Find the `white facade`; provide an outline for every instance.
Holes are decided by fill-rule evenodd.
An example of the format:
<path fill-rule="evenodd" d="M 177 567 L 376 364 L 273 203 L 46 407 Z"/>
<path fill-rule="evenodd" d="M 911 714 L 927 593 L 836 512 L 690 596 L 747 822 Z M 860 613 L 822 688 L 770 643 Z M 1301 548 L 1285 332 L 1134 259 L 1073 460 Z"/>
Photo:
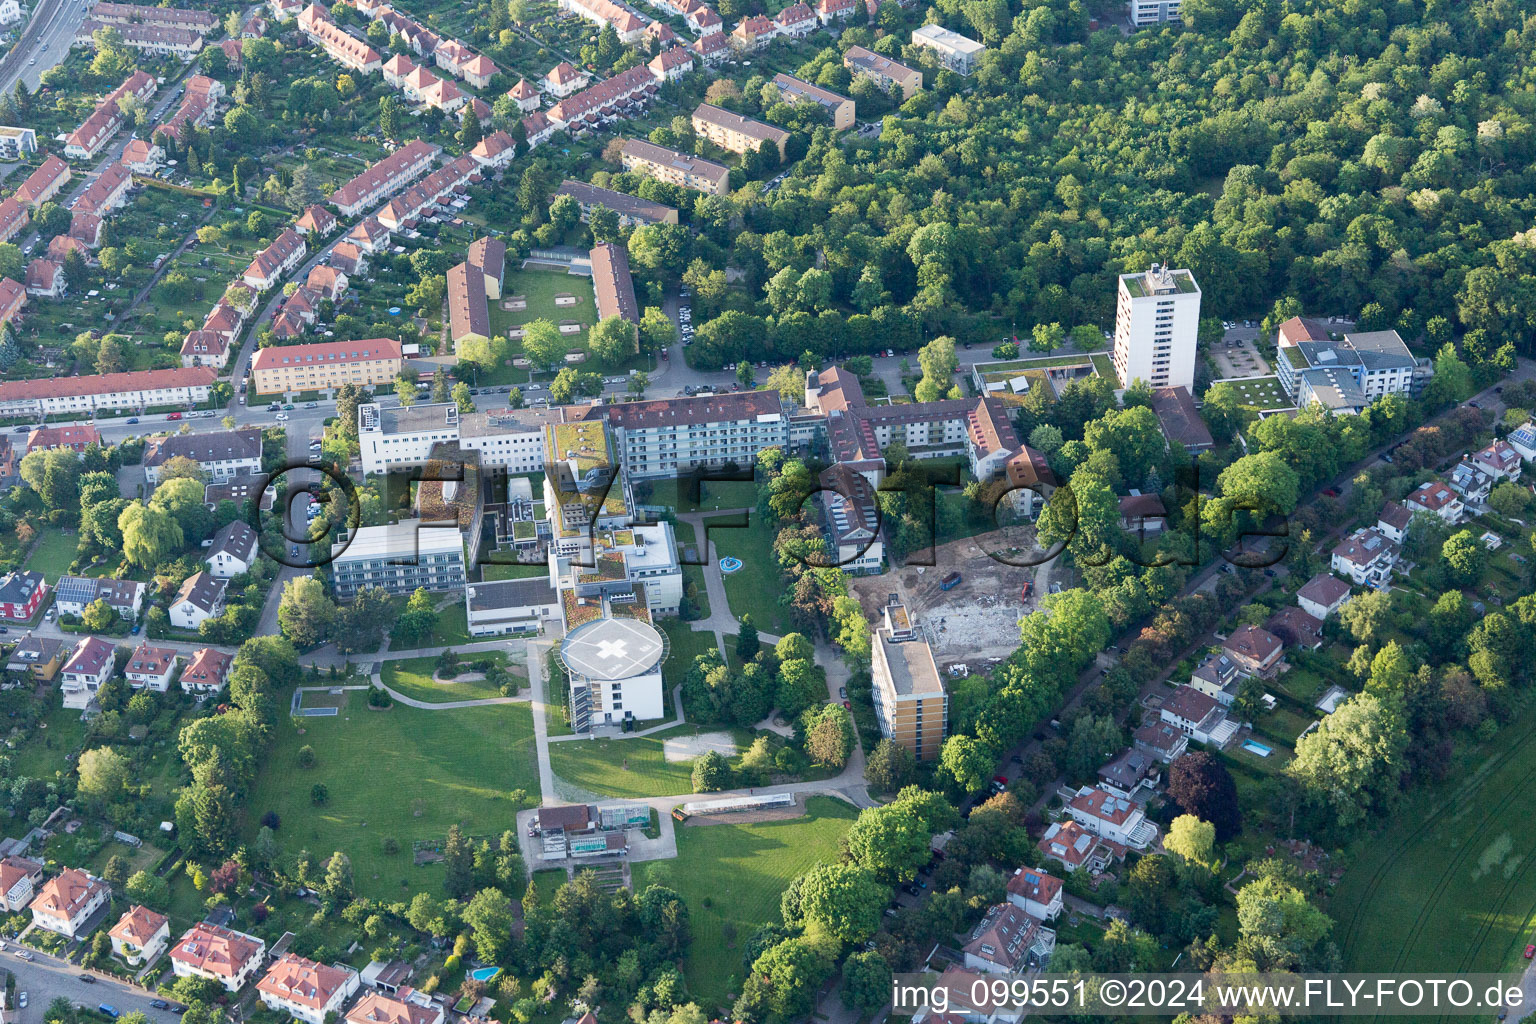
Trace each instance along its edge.
<path fill-rule="evenodd" d="M 36 926 L 71 939 L 79 938 L 88 922 L 110 899 L 110 887 L 103 881 L 71 867 L 44 884 L 31 907 L 33 921 Z"/>
<path fill-rule="evenodd" d="M 459 434 L 459 411 L 454 403 L 437 403 L 406 408 L 385 409 L 377 404 L 361 405 L 358 410 L 359 422 L 358 429 L 364 475 L 425 465 L 434 445 L 457 442 Z"/>
<path fill-rule="evenodd" d="M 1122 388 L 1139 379 L 1156 388 L 1183 386 L 1193 394 L 1201 292 L 1189 270 L 1173 270 L 1154 263 L 1145 273 L 1124 274 L 1119 279 L 1113 362 Z"/>
<path fill-rule="evenodd" d="M 911 41 L 913 45 L 934 50 L 944 66 L 955 73 L 968 76 L 974 69 L 977 61 L 986 48 L 983 44 L 938 25 L 926 25 L 912 32 Z"/>
<path fill-rule="evenodd" d="M 35 416 L 70 414 L 88 414 L 95 409 L 123 409 L 140 410 L 152 406 L 190 406 L 208 400 L 216 376 L 210 368 L 200 367 L 144 371 L 40 380 L 14 381 L 0 384 L 0 416 Z"/>
<path fill-rule="evenodd" d="M 1129 17 L 1133 26 L 1138 27 L 1163 23 L 1181 23 L 1181 0 L 1129 0 Z"/>

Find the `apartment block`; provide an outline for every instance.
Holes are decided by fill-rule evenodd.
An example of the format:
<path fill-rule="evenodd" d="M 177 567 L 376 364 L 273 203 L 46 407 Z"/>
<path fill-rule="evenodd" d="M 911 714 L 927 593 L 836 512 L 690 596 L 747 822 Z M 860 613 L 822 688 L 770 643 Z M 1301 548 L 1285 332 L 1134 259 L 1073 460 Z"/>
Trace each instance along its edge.
<path fill-rule="evenodd" d="M 307 391 L 330 392 L 345 382 L 365 387 L 391 383 L 400 374 L 403 364 L 400 343 L 392 339 L 378 338 L 357 341 L 271 347 L 260 349 L 251 362 L 252 392 L 258 396 L 292 395 Z"/>
<path fill-rule="evenodd" d="M 974 71 L 981 54 L 987 49 L 983 44 L 938 25 L 925 25 L 911 33 L 911 45 L 933 50 L 944 67 L 963 76 L 968 76 Z"/>
<path fill-rule="evenodd" d="M 41 417 L 51 414 L 87 414 L 96 409 L 128 409 L 140 411 L 151 406 L 193 406 L 208 400 L 215 378 L 214 371 L 205 367 L 195 367 L 0 382 L 0 415 Z"/>
<path fill-rule="evenodd" d="M 647 174 L 662 181 L 714 195 L 725 195 L 729 190 L 729 169 L 723 165 L 641 140 L 629 139 L 622 144 L 621 157 L 624 168 Z"/>
<path fill-rule="evenodd" d="M 828 112 L 834 129 L 840 131 L 853 127 L 855 120 L 855 104 L 853 100 L 789 75 L 781 73 L 774 75 L 772 83 L 777 89 L 781 100 L 788 103 L 815 102 Z"/>
<path fill-rule="evenodd" d="M 928 643 L 918 637 L 907 609 L 894 596 L 884 611 L 884 624 L 875 630 L 872 652 L 872 692 L 874 708 L 883 737 L 908 749 L 919 761 L 937 758 L 947 733 L 948 696 Z"/>
<path fill-rule="evenodd" d="M 344 217 L 354 217 L 391 195 L 402 190 L 430 169 L 442 148 L 417 139 L 405 144 L 341 186 L 331 197 L 330 201 Z"/>
<path fill-rule="evenodd" d="M 702 103 L 693 111 L 692 124 L 695 132 L 723 150 L 741 154 L 757 151 L 765 141 L 776 147 L 782 160 L 787 156 L 785 145 L 790 133 L 783 129 L 708 103 Z"/>
<path fill-rule="evenodd" d="M 555 192 L 555 196 L 569 195 L 580 204 L 582 223 L 589 223 L 592 211 L 600 206 L 613 211 L 618 215 L 620 226 L 637 226 L 649 224 L 678 224 L 678 211 L 670 206 L 567 178 Z"/>
<path fill-rule="evenodd" d="M 408 520 L 397 524 L 360 528 L 352 536 L 333 545 L 331 572 L 337 599 L 349 600 L 366 587 L 380 587 L 392 594 L 409 595 L 419 588 L 435 592 L 461 591 L 466 582 L 466 564 L 463 539 L 455 523 L 445 527 L 425 524 L 418 520 Z"/>
<path fill-rule="evenodd" d="M 892 60 L 862 46 L 854 45 L 849 48 L 844 55 L 843 65 L 856 77 L 866 78 L 874 82 L 878 88 L 889 94 L 899 94 L 903 102 L 922 90 L 923 80 L 921 72 L 897 61 Z"/>
<path fill-rule="evenodd" d="M 1201 292 L 1191 272 L 1152 264 L 1146 272 L 1119 275 L 1115 336 L 1112 361 L 1122 386 L 1128 386 L 1138 378 L 1155 388 L 1180 387 L 1193 392 Z"/>

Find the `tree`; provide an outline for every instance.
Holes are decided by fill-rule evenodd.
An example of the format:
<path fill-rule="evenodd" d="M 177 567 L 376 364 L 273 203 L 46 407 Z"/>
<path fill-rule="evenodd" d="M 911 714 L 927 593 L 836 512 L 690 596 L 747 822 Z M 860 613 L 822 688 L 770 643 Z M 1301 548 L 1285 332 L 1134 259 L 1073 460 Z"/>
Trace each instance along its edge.
<path fill-rule="evenodd" d="M 808 937 L 786 939 L 763 952 L 753 963 L 741 995 L 732 1011 L 736 1020 L 761 1020 L 775 1024 L 785 1024 L 809 1016 L 820 986 L 832 972 L 833 962 L 829 952 Z"/>
<path fill-rule="evenodd" d="M 125 370 L 126 364 L 122 348 L 116 335 L 107 335 L 103 339 L 98 351 L 96 362 L 96 369 L 99 374 L 117 373 Z"/>
<path fill-rule="evenodd" d="M 870 870 L 878 880 L 891 884 L 910 882 L 920 868 L 931 859 L 930 845 L 932 834 L 925 819 L 912 804 L 899 801 L 892 804 L 862 810 L 847 835 L 846 844 L 852 861 Z"/>
<path fill-rule="evenodd" d="M 325 592 L 323 584 L 312 576 L 302 576 L 289 580 L 285 583 L 279 607 L 278 617 L 283 636 L 299 647 L 314 646 L 323 640 L 336 613 L 336 606 Z"/>
<path fill-rule="evenodd" d="M 400 139 L 400 110 L 399 101 L 392 95 L 387 94 L 379 100 L 378 117 L 380 131 L 384 137 L 393 141 Z M 383 24 L 378 21 L 372 24 Z"/>
<path fill-rule="evenodd" d="M 601 319 L 589 332 L 589 345 L 592 353 L 597 359 L 611 367 L 616 366 L 636 352 L 636 326 L 616 314 Z M 525 342 L 525 356 L 527 351 Z"/>
<path fill-rule="evenodd" d="M 964 734 L 953 734 L 945 740 L 940 756 L 940 765 L 963 791 L 976 794 L 986 787 L 996 766 L 996 755 L 986 743 Z"/>
<path fill-rule="evenodd" d="M 646 353 L 658 352 L 671 346 L 677 339 L 677 327 L 661 308 L 652 306 L 645 309 L 639 327 L 641 346 Z"/>
<path fill-rule="evenodd" d="M 1324 718 L 1317 729 L 1297 740 L 1294 757 L 1284 770 L 1301 784 L 1308 797 L 1331 809 L 1338 827 L 1347 830 L 1368 817 L 1381 818 L 1388 812 L 1398 793 L 1398 781 L 1405 766 L 1407 739 L 1397 698 L 1364 693 L 1353 696 Z"/>
<path fill-rule="evenodd" d="M 414 404 L 418 396 L 418 386 L 416 382 L 402 375 L 396 379 L 394 389 L 402 408 L 408 408 Z"/>
<path fill-rule="evenodd" d="M 1486 550 L 1470 530 L 1463 529 L 1447 538 L 1442 546 L 1441 555 L 1448 582 L 1456 586 L 1468 586 L 1479 578 L 1486 560 Z"/>
<path fill-rule="evenodd" d="M 1278 876 L 1270 874 L 1258 878 L 1242 887 L 1236 895 L 1237 915 L 1242 940 L 1262 955 L 1257 969 L 1268 969 L 1270 964 L 1283 965 L 1295 964 L 1328 935 L 1334 923 L 1326 914 L 1311 905 L 1301 891 Z"/>
<path fill-rule="evenodd" d="M 475 893 L 465 906 L 462 914 L 465 925 L 472 929 L 477 956 L 486 963 L 496 963 L 501 960 L 510 943 L 515 920 L 511 904 L 504 892 L 493 888 L 484 888 Z"/>
<path fill-rule="evenodd" d="M 739 629 L 736 644 L 736 654 L 743 662 L 752 660 L 757 654 L 760 648 L 760 643 L 757 630 L 749 614 L 743 614 L 739 621 Z"/>
<path fill-rule="evenodd" d="M 1188 813 L 1175 818 L 1171 824 L 1164 845 L 1166 849 L 1194 865 L 1214 869 L 1215 827 Z"/>
<path fill-rule="evenodd" d="M 453 386 L 451 396 L 461 415 L 475 412 L 475 404 L 468 385 L 461 381 Z"/>
<path fill-rule="evenodd" d="M 786 925 L 800 924 L 832 936 L 843 943 L 854 944 L 863 942 L 879 928 L 882 910 L 890 896 L 889 889 L 879 883 L 867 868 L 844 864 L 823 864 L 796 878 L 781 896 L 781 912 Z"/>
<path fill-rule="evenodd" d="M 1048 353 L 1062 346 L 1066 338 L 1066 332 L 1060 323 L 1042 323 L 1035 325 L 1031 333 L 1029 348 L 1034 351 Z"/>
<path fill-rule="evenodd" d="M 81 616 L 82 624 L 89 630 L 96 633 L 105 632 L 115 623 L 118 617 L 116 610 L 103 599 L 98 598 L 85 607 Z"/>
<path fill-rule="evenodd" d="M 894 792 L 909 782 L 916 767 L 915 758 L 910 749 L 883 738 L 876 745 L 868 757 L 865 770 L 866 780 L 877 791 Z"/>
<path fill-rule="evenodd" d="M 124 792 L 127 785 L 129 768 L 127 759 L 109 747 L 98 747 L 87 751 L 80 756 L 78 767 L 79 779 L 78 787 L 81 794 L 99 804 L 109 804 L 115 802 Z"/>
<path fill-rule="evenodd" d="M 717 751 L 710 751 L 695 760 L 691 775 L 691 782 L 694 792 L 700 793 L 721 791 L 730 787 L 732 779 L 731 767 L 724 756 Z"/>
<path fill-rule="evenodd" d="M 1227 842 L 1239 832 L 1241 827 L 1241 810 L 1234 780 L 1223 763 L 1211 753 L 1199 751 L 1184 754 L 1174 761 L 1169 770 L 1168 794 L 1187 814 L 1212 825 L 1218 842 Z"/>
<path fill-rule="evenodd" d="M 353 891 L 353 881 L 351 865 L 348 857 L 340 851 L 335 851 L 327 863 L 325 876 L 320 891 L 329 899 L 340 902 L 345 902 L 351 899 Z"/>
<path fill-rule="evenodd" d="M 135 501 L 124 508 L 118 519 L 118 526 L 122 533 L 124 557 L 132 564 L 145 568 L 152 568 L 173 552 L 180 549 L 184 543 L 182 528 L 169 514 L 160 509 L 146 506 L 140 501 Z"/>
<path fill-rule="evenodd" d="M 126 883 L 126 893 L 133 902 L 146 906 L 153 910 L 163 911 L 169 906 L 170 890 L 168 882 L 146 870 L 141 870 L 130 876 Z"/>
<path fill-rule="evenodd" d="M 868 1015 L 881 1008 L 890 999 L 892 974 L 889 964 L 879 952 L 871 950 L 856 952 L 848 957 L 843 966 L 843 981 L 840 997 L 845 1007 L 853 1011 Z"/>
<path fill-rule="evenodd" d="M 827 704 L 811 719 L 806 730 L 806 752 L 816 763 L 833 768 L 841 769 L 846 763 L 854 741 L 854 733 L 851 717 L 846 709 L 837 704 Z"/>
<path fill-rule="evenodd" d="M 548 371 L 564 359 L 569 347 L 564 337 L 554 323 L 546 319 L 538 319 L 524 325 L 524 336 L 522 340 L 522 354 L 535 368 Z"/>

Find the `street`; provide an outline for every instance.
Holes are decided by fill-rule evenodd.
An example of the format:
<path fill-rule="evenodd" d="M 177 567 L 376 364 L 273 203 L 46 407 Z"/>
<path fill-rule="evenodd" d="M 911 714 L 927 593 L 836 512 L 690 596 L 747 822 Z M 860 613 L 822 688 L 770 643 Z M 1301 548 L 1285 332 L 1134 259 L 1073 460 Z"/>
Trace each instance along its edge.
<path fill-rule="evenodd" d="M 16 977 L 16 992 L 28 992 L 28 1007 L 6 1014 L 7 1021 L 23 1024 L 42 1024 L 48 1005 L 53 999 L 61 996 L 76 1004 L 92 1009 L 102 1004 L 110 1005 L 123 1013 L 143 1011 L 154 1024 L 176 1024 L 180 1015 L 169 1011 L 153 1009 L 149 1004 L 155 996 L 106 976 L 92 973 L 41 952 L 32 951 L 33 960 L 29 962 L 16 957 L 13 949 L 0 955 L 0 964 Z M 92 974 L 96 981 L 90 983 L 80 980 L 83 974 Z"/>
<path fill-rule="evenodd" d="M 42 74 L 63 61 L 72 45 L 74 36 L 89 10 L 85 0 L 38 0 L 32 15 L 17 44 L 6 59 L 0 62 L 0 90 L 9 95 L 19 79 L 25 81 L 30 92 L 38 88 Z"/>

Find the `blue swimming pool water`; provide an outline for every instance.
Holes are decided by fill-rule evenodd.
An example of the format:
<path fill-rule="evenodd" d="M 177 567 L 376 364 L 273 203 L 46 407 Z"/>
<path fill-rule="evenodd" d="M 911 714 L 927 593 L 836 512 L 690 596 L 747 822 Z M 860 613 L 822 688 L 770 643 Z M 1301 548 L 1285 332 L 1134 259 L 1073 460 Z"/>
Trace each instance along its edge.
<path fill-rule="evenodd" d="M 469 972 L 469 977 L 474 980 L 485 981 L 490 981 L 500 972 L 501 968 L 494 966 L 490 966 L 477 969 Z"/>
<path fill-rule="evenodd" d="M 1249 740 L 1244 742 L 1243 747 L 1256 755 L 1263 757 L 1269 756 L 1272 752 L 1272 748 L 1254 741 Z"/>

